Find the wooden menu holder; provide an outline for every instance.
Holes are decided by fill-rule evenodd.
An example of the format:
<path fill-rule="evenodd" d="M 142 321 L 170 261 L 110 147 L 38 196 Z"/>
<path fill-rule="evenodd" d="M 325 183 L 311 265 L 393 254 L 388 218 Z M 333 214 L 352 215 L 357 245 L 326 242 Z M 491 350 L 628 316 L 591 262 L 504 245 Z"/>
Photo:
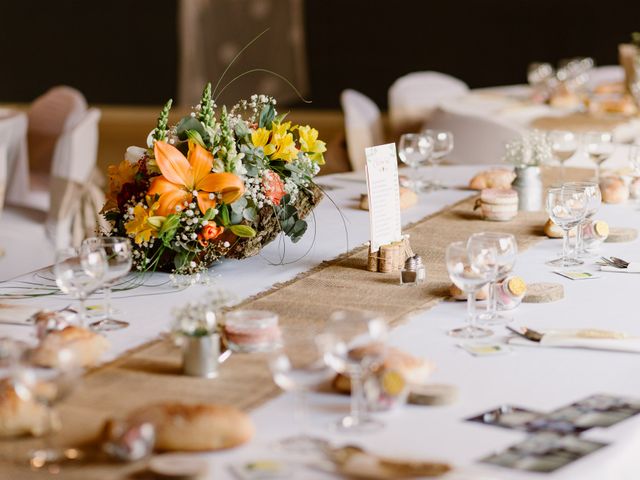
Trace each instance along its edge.
<path fill-rule="evenodd" d="M 372 252 L 370 246 L 368 255 L 367 270 L 373 272 L 388 273 L 401 271 L 403 267 L 406 259 L 414 255 L 414 253 L 410 246 L 409 235 L 403 235 L 403 239 L 399 241 L 390 244 L 382 245 L 378 251 Z"/>

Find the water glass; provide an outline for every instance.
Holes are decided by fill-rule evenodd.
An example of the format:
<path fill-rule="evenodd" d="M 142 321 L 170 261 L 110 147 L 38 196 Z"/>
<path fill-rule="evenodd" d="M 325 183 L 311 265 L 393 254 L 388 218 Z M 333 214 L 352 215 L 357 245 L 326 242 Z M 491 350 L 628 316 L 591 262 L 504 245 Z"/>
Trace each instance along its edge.
<path fill-rule="evenodd" d="M 363 378 L 381 364 L 386 353 L 387 325 L 381 316 L 373 312 L 353 310 L 335 311 L 330 318 L 323 337 L 327 350 L 326 361 L 337 372 L 350 377 L 351 385 L 351 409 L 350 414 L 339 420 L 335 426 L 341 431 L 352 432 L 364 432 L 376 430 L 384 426 L 381 422 L 372 418 L 366 410 L 363 388 Z"/>
<path fill-rule="evenodd" d="M 411 178 L 409 182 L 409 187 L 416 192 L 420 190 L 422 182 L 418 175 L 418 167 L 429 158 L 433 150 L 433 141 L 429 138 L 423 135 L 414 133 L 408 133 L 401 136 L 399 141 L 398 150 L 398 155 L 401 161 L 411 168 Z"/>
<path fill-rule="evenodd" d="M 579 144 L 577 135 L 575 133 L 568 131 L 557 130 L 549 132 L 548 139 L 553 154 L 560 164 L 561 166 L 560 183 L 564 183 L 565 171 L 565 162 L 571 158 L 577 151 Z"/>
<path fill-rule="evenodd" d="M 449 335 L 462 338 L 475 338 L 489 336 L 493 334 L 491 330 L 477 326 L 476 303 L 476 292 L 496 277 L 497 265 L 496 252 L 494 248 L 474 244 L 473 248 L 468 249 L 468 242 L 454 242 L 447 247 L 445 256 L 448 273 L 453 283 L 461 290 L 467 294 L 467 325 L 448 331 Z"/>
<path fill-rule="evenodd" d="M 582 225 L 592 219 L 598 211 L 600 209 L 602 200 L 601 191 L 598 184 L 594 182 L 568 182 L 562 185 L 563 188 L 580 190 L 585 193 L 586 201 L 587 202 L 584 220 L 580 224 L 577 229 L 576 240 L 576 245 L 573 257 L 580 258 L 590 256 L 584 245 L 583 238 Z"/>
<path fill-rule="evenodd" d="M 549 216 L 552 221 L 563 230 L 563 249 L 561 258 L 548 262 L 550 265 L 558 265 L 564 267 L 579 265 L 584 262 L 576 258 L 570 258 L 569 251 L 569 231 L 573 228 L 577 227 L 584 219 L 586 214 L 587 202 L 586 195 L 584 190 L 564 187 L 550 189 L 547 195 L 546 204 L 546 209 Z"/>
<path fill-rule="evenodd" d="M 432 165 L 432 179 L 428 186 L 433 189 L 439 189 L 444 188 L 437 178 L 437 167 L 447 155 L 451 153 L 454 147 L 454 140 L 453 133 L 449 131 L 426 129 L 421 133 L 432 141 L 433 147 L 432 151 L 428 158 L 429 163 Z"/>
<path fill-rule="evenodd" d="M 485 312 L 479 313 L 479 319 L 488 324 L 504 324 L 510 322 L 513 318 L 502 316 L 497 313 L 497 283 L 505 279 L 513 269 L 515 265 L 517 254 L 517 242 L 515 236 L 507 233 L 493 232 L 484 232 L 471 235 L 467 246 L 470 251 L 477 251 L 483 248 L 493 248 L 496 252 L 496 262 L 497 266 L 495 275 L 491 280 L 489 284 L 489 294 Z"/>
<path fill-rule="evenodd" d="M 94 237 L 83 240 L 82 247 L 83 251 L 91 252 L 99 250 L 103 250 L 106 254 L 107 262 L 107 267 L 104 277 L 105 307 L 106 314 L 104 318 L 91 324 L 92 328 L 97 331 L 106 331 L 124 328 L 130 324 L 124 321 L 113 318 L 114 314 L 111 299 L 113 286 L 130 272 L 132 264 L 132 251 L 130 242 L 127 238 L 121 237 Z"/>
<path fill-rule="evenodd" d="M 589 132 L 584 134 L 583 138 L 583 142 L 590 159 L 596 164 L 595 175 L 595 182 L 599 184 L 600 176 L 601 164 L 611 157 L 615 150 L 615 146 L 613 143 L 613 135 L 608 132 Z"/>

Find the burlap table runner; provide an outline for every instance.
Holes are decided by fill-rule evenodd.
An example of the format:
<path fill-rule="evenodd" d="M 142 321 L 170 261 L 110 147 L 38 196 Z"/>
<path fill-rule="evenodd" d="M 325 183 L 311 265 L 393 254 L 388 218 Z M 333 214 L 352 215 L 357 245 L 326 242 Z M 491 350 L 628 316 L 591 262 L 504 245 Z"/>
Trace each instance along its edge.
<path fill-rule="evenodd" d="M 430 308 L 448 295 L 449 280 L 444 260 L 445 247 L 453 241 L 466 240 L 471 233 L 483 231 L 498 231 L 515 234 L 521 252 L 543 238 L 542 227 L 548 216 L 543 212 L 520 212 L 516 219 L 506 223 L 483 221 L 473 209 L 475 197 L 462 201 L 405 229 L 410 236 L 413 249 L 422 256 L 428 272 L 427 284 L 419 287 L 400 287 L 398 274 L 371 273 L 366 270 L 368 248 L 360 247 L 342 258 L 328 262 L 290 282 L 243 302 L 239 308 L 266 309 L 279 313 L 282 328 L 310 335 L 320 331 L 332 311 L 339 309 L 368 309 L 383 313 L 391 326 L 398 324 L 410 313 Z M 104 421 L 110 417 L 122 416 L 133 409 L 159 401 L 214 402 L 231 404 L 246 410 L 254 409 L 281 392 L 273 382 L 263 355 L 232 355 L 220 370 L 220 376 L 213 381 L 180 375 L 180 351 L 167 340 L 158 340 L 89 373 L 75 392 L 58 407 L 63 421 L 63 430 L 52 439 L 54 444 L 70 446 L 77 445 L 96 437 Z M 128 474 L 141 469 L 142 465 L 95 464 L 83 465 L 72 464 L 64 466 L 63 477 L 81 480 L 126 478 Z M 26 452 L 43 444 L 42 439 L 20 439 L 0 442 L 0 457 L 7 459 L 25 458 Z M 6 461 L 0 464 L 0 477 L 15 480 L 47 476 L 42 472 L 34 472 Z M 584 180 L 592 171 L 569 169 L 568 176 Z M 556 176 L 553 170 L 546 172 L 547 181 Z M 452 319 L 452 326 L 463 321 L 462 317 Z"/>
<path fill-rule="evenodd" d="M 585 113 L 573 113 L 568 115 L 558 116 L 547 116 L 539 117 L 532 121 L 530 127 L 542 130 L 567 130 L 575 132 L 604 131 L 612 131 L 620 126 L 628 123 L 632 119 L 619 115 L 597 115 Z"/>

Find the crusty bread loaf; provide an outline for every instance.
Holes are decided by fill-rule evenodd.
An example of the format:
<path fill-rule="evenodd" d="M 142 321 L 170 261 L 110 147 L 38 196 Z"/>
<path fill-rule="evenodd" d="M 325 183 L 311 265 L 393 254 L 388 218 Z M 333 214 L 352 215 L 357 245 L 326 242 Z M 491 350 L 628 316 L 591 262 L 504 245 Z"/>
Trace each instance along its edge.
<path fill-rule="evenodd" d="M 510 189 L 516 174 L 511 170 L 503 168 L 499 168 L 497 169 L 492 169 L 481 172 L 474 176 L 470 181 L 469 188 L 475 190 L 482 190 L 488 188 Z"/>
<path fill-rule="evenodd" d="M 36 365 L 46 367 L 57 368 L 61 366 L 61 362 L 68 361 L 74 366 L 81 367 L 92 366 L 96 364 L 102 355 L 109 347 L 109 342 L 104 336 L 87 329 L 75 326 L 69 326 L 63 329 L 51 331 L 45 335 L 38 346 L 32 353 L 32 360 Z M 68 350 L 71 353 L 69 361 L 60 353 L 64 350 Z"/>
<path fill-rule="evenodd" d="M 384 360 L 378 369 L 398 372 L 403 376 L 405 381 L 410 384 L 423 384 L 436 368 L 433 363 L 422 358 L 416 357 L 397 348 L 393 347 L 386 347 L 385 356 Z M 333 382 L 333 386 L 338 392 L 346 393 L 350 392 L 351 386 L 349 377 L 340 374 L 335 377 Z M 356 357 L 365 355 L 369 351 L 380 347 L 376 343 L 369 346 L 363 347 L 350 351 L 350 356 Z"/>
<path fill-rule="evenodd" d="M 626 202 L 629 198 L 629 189 L 622 178 L 618 176 L 605 176 L 600 181 L 600 188 L 602 196 L 602 201 L 606 203 L 614 204 Z"/>
<path fill-rule="evenodd" d="M 14 386 L 8 379 L 2 379 L 0 383 L 0 437 L 5 438 L 26 435 L 40 436 L 50 431 L 59 429 L 60 423 L 54 411 L 44 404 L 37 401 L 28 389 Z"/>
<path fill-rule="evenodd" d="M 153 424 L 156 430 L 156 440 L 155 449 L 161 451 L 206 451 L 223 449 L 235 447 L 247 442 L 253 437 L 255 429 L 251 420 L 248 415 L 234 407 L 225 405 L 205 404 L 161 403 L 139 409 L 129 416 L 128 421 L 133 422 L 149 422 Z"/>
<path fill-rule="evenodd" d="M 454 284 L 451 284 L 449 290 L 450 295 L 452 299 L 463 301 L 467 301 L 467 294 L 460 289 Z M 476 292 L 476 300 L 486 300 L 488 296 L 488 285 L 486 285 Z"/>

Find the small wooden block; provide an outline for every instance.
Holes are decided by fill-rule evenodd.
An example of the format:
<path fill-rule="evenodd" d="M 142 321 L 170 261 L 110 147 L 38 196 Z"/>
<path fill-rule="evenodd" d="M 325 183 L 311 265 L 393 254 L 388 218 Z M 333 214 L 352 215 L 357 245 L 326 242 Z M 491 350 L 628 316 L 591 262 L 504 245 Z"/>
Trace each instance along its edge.
<path fill-rule="evenodd" d="M 523 299 L 523 303 L 547 303 L 561 300 L 564 296 L 564 289 L 562 285 L 557 283 L 532 283 L 527 285 L 527 291 Z"/>
<path fill-rule="evenodd" d="M 614 227 L 610 227 L 609 235 L 605 241 L 609 243 L 614 243 L 629 242 L 635 240 L 638 236 L 638 230 L 632 228 Z"/>
<path fill-rule="evenodd" d="M 427 385 L 412 385 L 411 388 L 408 399 L 409 403 L 416 405 L 432 406 L 441 405 L 448 405 L 453 403 L 457 400 L 458 394 L 458 388 L 452 385 L 442 384 L 429 384 Z"/>

